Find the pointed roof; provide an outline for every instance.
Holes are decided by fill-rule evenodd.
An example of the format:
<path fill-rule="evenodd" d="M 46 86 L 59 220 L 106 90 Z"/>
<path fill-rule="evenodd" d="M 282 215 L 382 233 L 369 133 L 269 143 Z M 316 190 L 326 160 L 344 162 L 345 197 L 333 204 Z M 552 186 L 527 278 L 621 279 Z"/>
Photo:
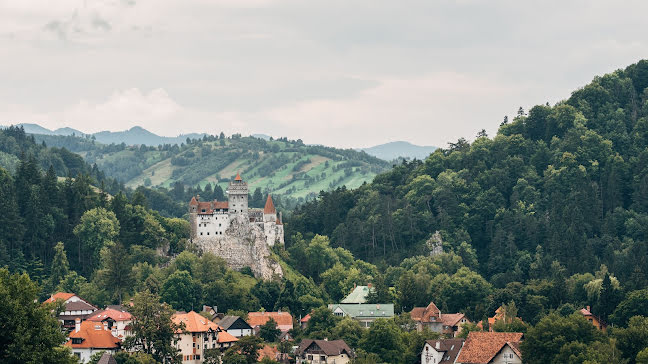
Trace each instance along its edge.
<path fill-rule="evenodd" d="M 468 364 L 489 363 L 502 349 L 505 345 L 509 345 L 515 351 L 517 356 L 518 345 L 524 335 L 521 333 L 490 332 L 470 332 L 456 362 Z"/>
<path fill-rule="evenodd" d="M 269 194 L 266 201 L 264 209 L 264 214 L 275 214 L 276 212 L 276 210 L 274 206 L 273 201 L 270 194 Z"/>
<path fill-rule="evenodd" d="M 239 172 L 237 172 L 237 174 L 235 178 L 235 181 L 241 181 L 242 179 Z"/>
<path fill-rule="evenodd" d="M 57 300 L 61 300 L 66 301 L 75 296 L 75 293 L 58 292 L 54 294 L 44 302 L 50 303 L 48 302 L 53 302 Z"/>
<path fill-rule="evenodd" d="M 206 332 L 210 330 L 217 331 L 219 326 L 206 318 L 193 311 L 191 311 L 187 313 L 177 313 L 172 316 L 172 321 L 177 324 L 185 323 L 185 330 L 192 333 L 199 332 Z"/>
<path fill-rule="evenodd" d="M 121 342 L 122 341 L 112 335 L 111 331 L 105 329 L 102 323 L 87 321 L 81 322 L 79 331 L 72 331 L 69 336 L 69 340 L 65 344 L 65 346 L 76 348 L 112 349 L 118 348 Z M 73 343 L 73 338 L 82 339 L 80 344 Z"/>
<path fill-rule="evenodd" d="M 195 196 L 193 196 L 190 202 L 190 205 L 198 205 L 198 202 Z"/>

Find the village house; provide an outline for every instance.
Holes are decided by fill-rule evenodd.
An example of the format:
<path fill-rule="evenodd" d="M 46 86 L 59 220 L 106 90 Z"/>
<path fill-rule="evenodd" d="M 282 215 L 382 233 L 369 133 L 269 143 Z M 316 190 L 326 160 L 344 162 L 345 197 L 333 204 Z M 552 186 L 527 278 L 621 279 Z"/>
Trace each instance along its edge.
<path fill-rule="evenodd" d="M 591 323 L 599 330 L 606 331 L 608 325 L 604 322 L 598 317 L 593 314 L 590 309 L 590 306 L 585 306 L 587 307 L 582 309 L 578 312 L 581 314 Z"/>
<path fill-rule="evenodd" d="M 193 311 L 187 313 L 179 312 L 172 316 L 172 320 L 176 325 L 184 324 L 184 330 L 178 330 L 177 333 L 178 340 L 176 346 L 180 351 L 182 358 L 182 363 L 191 364 L 199 364 L 203 362 L 205 350 L 210 349 L 216 349 L 223 350 L 229 347 L 238 340 L 234 337 L 221 329 L 213 322 Z"/>
<path fill-rule="evenodd" d="M 523 336 L 523 333 L 489 332 L 470 332 L 462 348 L 456 361 L 457 364 L 522 364 L 522 355 L 519 346 Z"/>
<path fill-rule="evenodd" d="M 310 320 L 311 316 L 312 315 L 308 314 L 307 315 L 300 319 L 300 326 L 302 329 L 306 329 L 308 326 L 308 321 Z"/>
<path fill-rule="evenodd" d="M 332 340 L 334 341 L 304 339 L 295 351 L 296 361 L 297 364 L 305 363 L 314 364 L 344 364 L 355 358 L 355 354 L 343 340 Z"/>
<path fill-rule="evenodd" d="M 421 364 L 454 364 L 463 346 L 464 340 L 462 339 L 438 339 L 436 340 L 427 340 L 424 345 L 421 355 Z"/>
<path fill-rule="evenodd" d="M 291 330 L 293 327 L 293 320 L 292 316 L 288 313 L 279 311 L 280 312 L 248 312 L 248 318 L 247 323 L 251 326 L 255 334 L 257 334 L 260 327 L 266 323 L 272 317 L 277 324 L 277 328 L 283 332 Z"/>
<path fill-rule="evenodd" d="M 370 327 L 375 320 L 381 318 L 387 319 L 394 316 L 394 304 L 329 304 L 328 308 L 332 311 L 335 316 L 344 317 L 349 317 L 360 322 L 363 327 Z"/>
<path fill-rule="evenodd" d="M 414 307 L 410 313 L 411 319 L 416 322 L 417 331 L 421 332 L 425 328 L 438 333 L 451 337 L 455 337 L 462 329 L 462 325 L 470 322 L 463 313 L 442 313 L 432 301 L 430 304 L 426 307 Z"/>
<path fill-rule="evenodd" d="M 510 317 L 514 314 L 507 314 L 507 310 L 504 304 L 496 310 L 494 316 L 488 318 L 488 331 L 493 332 L 496 323 L 500 321 L 507 323 L 512 322 L 516 320 L 520 322 L 523 322 L 521 318 L 517 317 L 518 316 Z M 480 321 L 477 326 L 483 329 L 483 325 L 481 321 Z"/>
<path fill-rule="evenodd" d="M 281 355 L 278 349 L 269 345 L 265 344 L 262 348 L 257 351 L 259 355 L 258 356 L 257 361 L 260 362 L 265 358 L 267 358 L 271 360 L 278 361 L 281 357 Z"/>
<path fill-rule="evenodd" d="M 223 330 L 233 336 L 238 338 L 244 336 L 248 335 L 252 335 L 253 328 L 244 320 L 238 316 L 225 316 L 217 322 L 218 326 Z"/>
<path fill-rule="evenodd" d="M 107 323 L 107 327 L 116 338 L 123 339 L 131 334 L 131 327 L 132 317 L 130 313 L 125 310 L 122 306 L 116 305 L 112 306 L 109 306 L 105 309 L 96 311 L 85 320 L 93 322 Z"/>
<path fill-rule="evenodd" d="M 64 305 L 63 311 L 59 313 L 58 318 L 62 324 L 64 329 L 70 332 L 75 328 L 75 322 L 78 317 L 82 321 L 86 320 L 91 314 L 98 310 L 96 307 L 72 293 L 59 292 L 52 295 L 52 296 L 44 302 L 49 303 L 57 301 L 62 301 Z"/>
<path fill-rule="evenodd" d="M 65 346 L 70 347 L 73 353 L 78 359 L 80 363 L 88 363 L 91 357 L 95 352 L 105 351 L 113 353 L 119 350 L 121 345 L 121 340 L 113 335 L 106 322 L 97 322 L 87 321 L 81 322 L 81 318 L 76 318 L 75 322 L 75 326 L 73 330 L 70 334 Z"/>

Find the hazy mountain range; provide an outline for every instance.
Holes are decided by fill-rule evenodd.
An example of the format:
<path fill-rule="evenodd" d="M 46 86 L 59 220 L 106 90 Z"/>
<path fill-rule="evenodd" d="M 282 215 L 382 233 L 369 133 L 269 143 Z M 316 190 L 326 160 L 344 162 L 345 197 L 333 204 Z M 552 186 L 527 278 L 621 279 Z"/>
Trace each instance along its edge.
<path fill-rule="evenodd" d="M 68 136 L 72 135 L 81 136 L 94 136 L 96 141 L 103 144 L 112 144 L 141 145 L 154 146 L 168 144 L 180 144 L 186 142 L 187 138 L 195 139 L 204 137 L 205 133 L 197 133 L 183 134 L 173 137 L 160 136 L 145 129 L 139 126 L 135 126 L 128 130 L 115 132 L 111 131 L 105 131 L 89 134 L 83 132 L 69 127 L 60 128 L 53 130 L 48 129 L 37 124 L 29 123 L 17 124 L 23 127 L 26 133 L 46 135 L 57 135 Z M 413 158 L 424 159 L 438 147 L 431 146 L 420 146 L 404 141 L 395 141 L 366 148 L 357 148 L 356 150 L 365 152 L 370 155 L 386 160 L 390 161 L 401 157 L 413 159 Z M 263 134 L 252 134 L 251 136 L 269 141 L 270 136 Z"/>

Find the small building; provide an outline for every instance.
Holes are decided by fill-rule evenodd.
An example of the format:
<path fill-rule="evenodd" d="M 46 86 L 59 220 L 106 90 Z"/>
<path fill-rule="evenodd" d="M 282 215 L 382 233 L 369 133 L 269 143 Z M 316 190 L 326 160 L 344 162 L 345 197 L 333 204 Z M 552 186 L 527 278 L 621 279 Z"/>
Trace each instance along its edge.
<path fill-rule="evenodd" d="M 218 322 L 218 326 L 225 331 L 233 336 L 238 338 L 243 336 L 252 335 L 253 328 L 244 320 L 238 316 L 225 316 Z"/>
<path fill-rule="evenodd" d="M 172 316 L 172 321 L 177 324 L 184 324 L 184 330 L 178 330 L 176 334 L 178 339 L 175 347 L 180 350 L 182 358 L 182 362 L 188 364 L 201 364 L 204 360 L 204 352 L 208 349 L 218 349 L 223 350 L 229 347 L 238 340 L 227 332 L 220 329 L 218 325 L 193 311 L 186 313 L 177 313 Z"/>
<path fill-rule="evenodd" d="M 500 321 L 507 323 L 515 321 L 520 321 L 518 322 L 523 323 L 522 319 L 518 317 L 511 317 L 510 318 L 511 314 L 507 315 L 506 305 L 503 305 L 496 309 L 494 316 L 488 318 L 488 331 L 493 332 L 496 323 Z M 477 326 L 483 329 L 481 321 Z"/>
<path fill-rule="evenodd" d="M 276 348 L 266 344 L 262 348 L 258 350 L 258 356 L 257 361 L 261 363 L 262 359 L 267 358 L 274 361 L 279 361 L 279 360 L 281 356 L 279 350 Z"/>
<path fill-rule="evenodd" d="M 295 351 L 296 359 L 297 364 L 305 363 L 314 364 L 328 364 L 332 363 L 337 364 L 344 364 L 355 358 L 355 354 L 343 340 L 332 340 L 334 341 L 304 339 Z"/>
<path fill-rule="evenodd" d="M 604 322 L 598 317 L 593 314 L 590 309 L 590 306 L 586 306 L 586 308 L 581 309 L 579 312 L 591 323 L 599 330 L 604 331 L 606 331 L 608 325 Z"/>
<path fill-rule="evenodd" d="M 462 339 L 439 339 L 437 340 L 427 340 L 424 345 L 421 355 L 421 364 L 454 364 L 463 346 L 464 340 Z"/>
<path fill-rule="evenodd" d="M 111 332 L 107 327 L 107 323 L 86 321 L 82 322 L 80 318 L 75 319 L 75 329 L 69 334 L 69 338 L 64 346 L 70 347 L 73 353 L 81 363 L 88 363 L 92 355 L 98 352 L 103 351 L 114 353 L 120 349 L 121 344 L 121 340 L 113 336 Z"/>
<path fill-rule="evenodd" d="M 95 322 L 106 322 L 108 328 L 114 336 L 123 340 L 127 336 L 131 335 L 131 329 L 132 315 L 120 306 L 110 306 L 105 309 L 96 311 L 85 320 Z"/>
<path fill-rule="evenodd" d="M 367 302 L 367 297 L 370 292 L 374 291 L 374 287 L 373 289 L 370 283 L 369 285 L 365 286 L 355 286 L 351 293 L 344 298 L 340 303 L 347 304 L 363 304 Z"/>
<path fill-rule="evenodd" d="M 49 303 L 57 301 L 62 301 L 64 305 L 63 311 L 59 313 L 58 318 L 62 324 L 64 329 L 70 332 L 75 328 L 76 319 L 78 318 L 82 321 L 86 320 L 89 316 L 97 310 L 97 308 L 73 293 L 57 292 L 44 302 Z"/>
<path fill-rule="evenodd" d="M 251 326 L 255 333 L 257 333 L 260 327 L 266 323 L 272 317 L 276 323 L 277 321 L 277 328 L 283 332 L 293 329 L 293 317 L 287 312 L 283 312 L 279 311 L 277 312 L 248 312 L 248 318 L 247 323 Z"/>
<path fill-rule="evenodd" d="M 311 316 L 312 315 L 308 314 L 307 315 L 303 317 L 300 321 L 300 326 L 302 329 L 306 329 L 308 325 L 308 321 L 310 320 Z"/>
<path fill-rule="evenodd" d="M 463 313 L 442 313 L 432 301 L 427 307 L 414 307 L 410 313 L 411 319 L 416 322 L 417 328 L 419 332 L 426 328 L 430 330 L 447 336 L 454 337 L 461 331 L 461 326 L 469 321 Z"/>
<path fill-rule="evenodd" d="M 519 346 L 523 336 L 523 333 L 489 332 L 470 332 L 462 348 L 456 361 L 457 364 L 522 364 L 522 355 Z"/>
<path fill-rule="evenodd" d="M 377 319 L 382 318 L 388 319 L 394 316 L 394 304 L 331 304 L 327 307 L 332 311 L 334 315 L 342 317 L 349 317 L 360 322 L 363 327 L 370 327 L 373 322 Z"/>

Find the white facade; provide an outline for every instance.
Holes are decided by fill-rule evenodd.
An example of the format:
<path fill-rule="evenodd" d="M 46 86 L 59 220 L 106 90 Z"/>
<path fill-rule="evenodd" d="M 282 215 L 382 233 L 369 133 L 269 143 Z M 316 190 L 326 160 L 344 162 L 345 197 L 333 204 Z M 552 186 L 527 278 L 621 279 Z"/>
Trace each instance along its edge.
<path fill-rule="evenodd" d="M 229 218 L 229 214 L 222 209 L 219 209 L 219 211 L 216 211 L 212 214 L 203 214 L 199 213 L 197 220 L 197 236 L 222 236 L 225 232 L 229 225 L 230 220 Z"/>
<path fill-rule="evenodd" d="M 438 364 L 443 358 L 444 352 L 437 351 L 438 348 L 436 348 L 428 343 L 426 343 L 421 354 L 421 364 Z"/>
<path fill-rule="evenodd" d="M 324 354 L 306 354 L 304 359 L 298 357 L 296 362 L 299 364 L 305 363 L 314 364 L 346 364 L 352 359 L 347 355 L 343 353 L 336 356 L 328 356 Z"/>
<path fill-rule="evenodd" d="M 252 329 L 227 329 L 226 332 L 237 338 L 244 336 L 252 335 Z"/>
<path fill-rule="evenodd" d="M 491 361 L 492 364 L 521 364 L 522 362 L 521 358 L 517 355 L 513 349 L 507 344 L 502 349 Z"/>
<path fill-rule="evenodd" d="M 114 354 L 119 350 L 115 349 L 111 349 L 91 348 L 76 348 L 72 349 L 73 355 L 75 355 L 80 363 L 88 363 L 93 355 L 99 352 L 108 352 Z"/>

